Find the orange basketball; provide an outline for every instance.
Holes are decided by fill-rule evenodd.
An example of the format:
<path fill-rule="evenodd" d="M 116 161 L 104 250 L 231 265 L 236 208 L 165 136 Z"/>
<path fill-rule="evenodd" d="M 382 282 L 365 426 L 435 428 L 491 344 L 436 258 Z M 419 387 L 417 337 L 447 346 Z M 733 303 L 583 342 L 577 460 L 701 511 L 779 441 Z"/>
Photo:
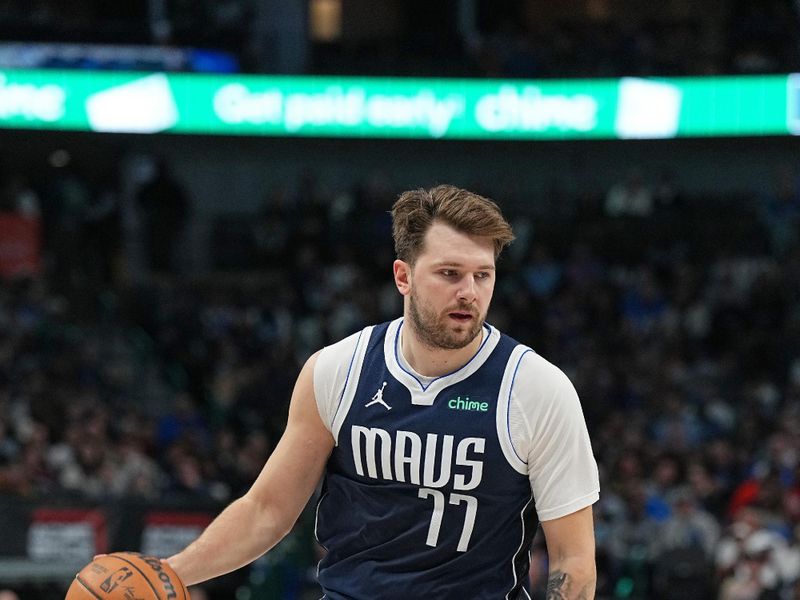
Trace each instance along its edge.
<path fill-rule="evenodd" d="M 186 588 L 169 565 L 154 557 L 130 552 L 119 552 L 99 556 L 80 571 L 75 578 L 67 593 L 65 600 L 189 600 L 190 596 Z"/>

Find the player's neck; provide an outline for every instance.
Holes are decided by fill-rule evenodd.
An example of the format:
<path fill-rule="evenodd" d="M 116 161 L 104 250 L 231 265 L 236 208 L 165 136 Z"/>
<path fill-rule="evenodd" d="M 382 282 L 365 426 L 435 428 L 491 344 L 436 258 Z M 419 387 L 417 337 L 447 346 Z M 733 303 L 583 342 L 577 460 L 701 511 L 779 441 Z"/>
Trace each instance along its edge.
<path fill-rule="evenodd" d="M 485 331 L 483 327 L 478 335 L 468 344 L 464 347 L 459 349 L 451 349 L 435 348 L 422 342 L 410 324 L 406 320 L 406 325 L 402 328 L 400 333 L 401 337 L 400 344 L 404 360 L 416 373 L 428 377 L 439 377 L 454 372 L 466 364 L 477 352 L 481 345 Z"/>

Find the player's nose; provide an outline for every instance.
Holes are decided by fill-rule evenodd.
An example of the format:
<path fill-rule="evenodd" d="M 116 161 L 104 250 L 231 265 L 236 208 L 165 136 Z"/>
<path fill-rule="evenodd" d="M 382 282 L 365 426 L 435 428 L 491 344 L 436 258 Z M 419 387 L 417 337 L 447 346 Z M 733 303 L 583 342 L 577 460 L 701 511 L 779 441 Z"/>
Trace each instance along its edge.
<path fill-rule="evenodd" d="M 476 299 L 476 284 L 472 276 L 463 278 L 459 287 L 457 295 L 460 302 L 470 303 Z"/>

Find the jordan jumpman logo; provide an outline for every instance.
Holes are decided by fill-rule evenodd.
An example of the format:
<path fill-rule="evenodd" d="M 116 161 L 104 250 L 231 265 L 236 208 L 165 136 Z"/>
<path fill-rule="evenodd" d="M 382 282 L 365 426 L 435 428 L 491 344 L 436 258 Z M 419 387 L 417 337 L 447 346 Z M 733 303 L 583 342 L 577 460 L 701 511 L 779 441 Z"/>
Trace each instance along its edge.
<path fill-rule="evenodd" d="M 383 405 L 387 410 L 391 410 L 392 407 L 387 404 L 383 399 L 383 390 L 388 382 L 384 381 L 381 387 L 380 387 L 372 398 L 371 401 L 366 404 L 365 407 L 368 407 L 374 404 L 378 403 Z"/>

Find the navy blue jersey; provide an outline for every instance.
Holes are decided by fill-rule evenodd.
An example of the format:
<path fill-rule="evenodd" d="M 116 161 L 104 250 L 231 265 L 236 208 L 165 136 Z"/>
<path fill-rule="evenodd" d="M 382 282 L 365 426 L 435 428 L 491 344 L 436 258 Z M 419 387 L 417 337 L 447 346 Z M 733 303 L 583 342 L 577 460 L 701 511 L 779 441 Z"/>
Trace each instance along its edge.
<path fill-rule="evenodd" d="M 510 465 L 506 419 L 508 398 L 520 357 L 530 350 L 486 325 L 483 345 L 471 362 L 454 373 L 424 384 L 398 361 L 401 320 L 366 329 L 353 357 L 340 357 L 347 370 L 346 384 L 336 409 L 336 445 L 329 460 L 317 511 L 317 538 L 328 551 L 319 568 L 319 580 L 328 599 L 343 600 L 431 598 L 444 599 L 525 599 L 530 546 L 537 524 L 528 474 Z"/>

